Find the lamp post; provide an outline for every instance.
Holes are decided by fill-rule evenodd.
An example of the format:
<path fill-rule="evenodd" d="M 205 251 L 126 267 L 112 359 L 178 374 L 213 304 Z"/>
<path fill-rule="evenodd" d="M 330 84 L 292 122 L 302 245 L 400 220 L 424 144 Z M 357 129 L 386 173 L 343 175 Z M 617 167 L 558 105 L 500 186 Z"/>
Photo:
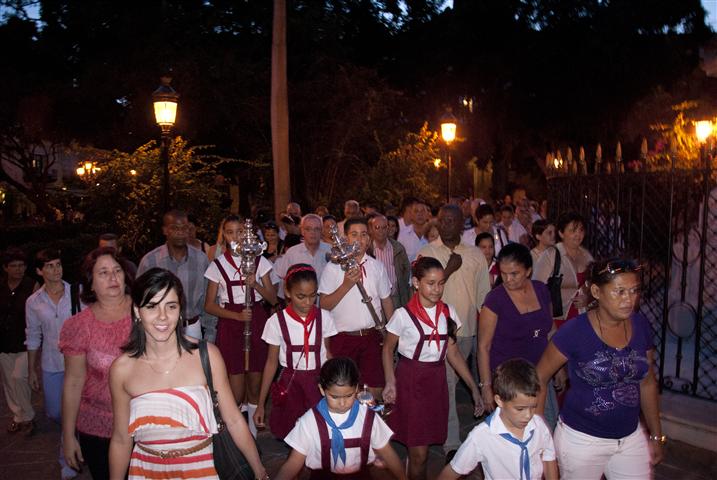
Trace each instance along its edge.
<path fill-rule="evenodd" d="M 447 156 L 447 195 L 446 202 L 449 203 L 452 195 L 451 187 L 452 165 L 452 161 L 450 147 L 451 143 L 456 139 L 457 119 L 452 113 L 450 107 L 441 118 L 441 135 L 443 140 L 446 144 Z"/>
<path fill-rule="evenodd" d="M 167 75 L 161 77 L 161 84 L 152 94 L 156 123 L 160 126 L 162 134 L 161 153 L 161 158 L 163 171 L 162 188 L 162 202 L 163 214 L 169 210 L 169 155 L 170 135 L 171 131 L 175 124 L 179 95 L 170 85 L 172 78 Z"/>

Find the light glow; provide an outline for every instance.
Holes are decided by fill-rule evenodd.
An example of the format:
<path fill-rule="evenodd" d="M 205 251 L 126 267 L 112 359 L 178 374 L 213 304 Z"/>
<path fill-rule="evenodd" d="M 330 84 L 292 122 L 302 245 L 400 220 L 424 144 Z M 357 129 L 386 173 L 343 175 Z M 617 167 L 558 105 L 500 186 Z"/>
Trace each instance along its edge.
<path fill-rule="evenodd" d="M 457 126 L 455 122 L 446 122 L 441 124 L 441 134 L 444 141 L 448 144 L 452 143 L 455 139 Z"/>
<path fill-rule="evenodd" d="M 711 121 L 707 120 L 704 120 L 695 122 L 695 130 L 696 136 L 699 142 L 703 143 L 712 135 L 713 131 L 713 125 Z"/>

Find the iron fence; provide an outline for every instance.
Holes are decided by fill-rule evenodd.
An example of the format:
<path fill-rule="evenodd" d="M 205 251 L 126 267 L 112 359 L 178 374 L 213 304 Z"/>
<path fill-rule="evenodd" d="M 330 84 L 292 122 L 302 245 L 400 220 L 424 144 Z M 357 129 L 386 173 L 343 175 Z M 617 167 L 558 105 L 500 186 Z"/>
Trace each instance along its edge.
<path fill-rule="evenodd" d="M 660 388 L 717 401 L 717 181 L 709 166 L 699 169 L 650 172 L 610 173 L 556 176 L 548 180 L 550 214 L 555 220 L 561 212 L 576 210 L 588 220 L 584 245 L 597 258 L 625 253 L 638 259 L 643 266 L 643 288 L 640 309 L 650 321 L 658 353 Z"/>

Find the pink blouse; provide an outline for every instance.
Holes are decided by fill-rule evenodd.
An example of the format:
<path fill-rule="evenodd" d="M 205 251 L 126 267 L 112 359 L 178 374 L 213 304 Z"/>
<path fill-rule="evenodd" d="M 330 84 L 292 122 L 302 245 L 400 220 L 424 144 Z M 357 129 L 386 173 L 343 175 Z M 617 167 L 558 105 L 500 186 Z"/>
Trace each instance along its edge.
<path fill-rule="evenodd" d="M 112 362 L 122 353 L 120 347 L 128 341 L 131 325 L 130 314 L 113 323 L 105 323 L 96 318 L 91 308 L 87 308 L 65 322 L 60 333 L 59 348 L 64 355 L 86 355 L 86 378 L 81 395 L 77 424 L 77 430 L 90 435 L 106 438 L 111 436 L 113 424 L 112 405 L 109 384 L 109 372 Z"/>

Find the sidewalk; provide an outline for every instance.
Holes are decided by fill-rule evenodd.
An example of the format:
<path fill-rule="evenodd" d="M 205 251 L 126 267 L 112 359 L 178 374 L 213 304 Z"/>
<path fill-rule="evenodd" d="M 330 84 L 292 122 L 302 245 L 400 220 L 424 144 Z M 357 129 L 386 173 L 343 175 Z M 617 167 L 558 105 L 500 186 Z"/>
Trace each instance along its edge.
<path fill-rule="evenodd" d="M 8 434 L 4 427 L 12 420 L 3 395 L 0 404 L 0 462 L 0 480 L 42 480 L 59 478 L 59 466 L 57 462 L 60 432 L 59 427 L 45 418 L 40 395 L 35 395 L 34 403 L 37 411 L 37 427 L 34 435 L 30 438 Z M 655 469 L 655 480 L 709 480 L 717 478 L 717 455 L 712 452 L 698 448 L 676 441 L 670 441 L 666 448 L 666 460 Z M 258 442 L 263 452 L 263 461 L 270 475 L 275 473 L 287 457 L 288 451 L 281 442 L 274 440 L 268 432 L 260 432 Z M 472 408 L 467 393 L 459 389 L 458 398 L 463 438 L 477 422 L 472 417 Z M 432 447 L 429 456 L 428 478 L 435 478 L 444 465 L 443 451 L 438 447 Z M 372 468 L 372 479 L 389 479 L 387 472 Z M 474 472 L 468 479 L 473 480 L 482 479 L 480 472 Z M 77 480 L 87 480 L 91 478 L 88 472 L 83 472 Z M 405 450 L 399 445 L 395 445 L 400 455 L 405 458 Z"/>

